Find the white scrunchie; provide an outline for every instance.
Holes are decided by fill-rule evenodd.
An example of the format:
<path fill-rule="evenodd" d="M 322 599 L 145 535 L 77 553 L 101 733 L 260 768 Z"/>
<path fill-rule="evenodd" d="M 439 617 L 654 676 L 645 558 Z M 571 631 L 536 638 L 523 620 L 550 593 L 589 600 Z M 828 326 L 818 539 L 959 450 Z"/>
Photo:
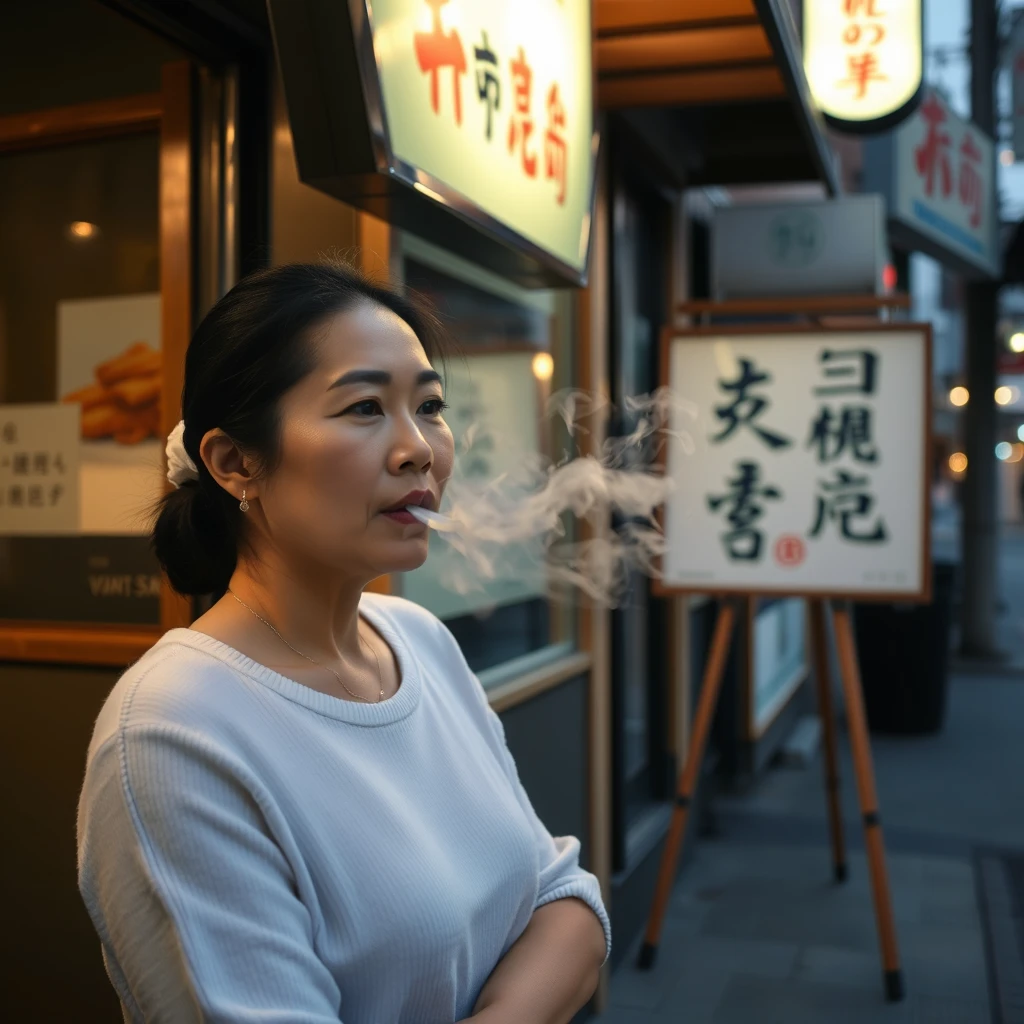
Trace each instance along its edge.
<path fill-rule="evenodd" d="M 183 444 L 184 422 L 180 420 L 168 437 L 165 452 L 167 460 L 167 479 L 177 489 L 184 483 L 191 480 L 198 480 L 198 474 L 196 466 L 187 453 Z"/>

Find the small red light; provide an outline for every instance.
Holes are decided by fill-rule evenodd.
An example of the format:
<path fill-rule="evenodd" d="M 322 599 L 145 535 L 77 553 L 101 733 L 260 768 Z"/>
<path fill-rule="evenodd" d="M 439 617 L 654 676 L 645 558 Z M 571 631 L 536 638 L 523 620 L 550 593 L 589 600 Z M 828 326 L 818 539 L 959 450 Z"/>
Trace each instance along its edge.
<path fill-rule="evenodd" d="M 886 264 L 883 270 L 883 285 L 887 293 L 891 292 L 896 288 L 898 275 L 894 264 Z"/>

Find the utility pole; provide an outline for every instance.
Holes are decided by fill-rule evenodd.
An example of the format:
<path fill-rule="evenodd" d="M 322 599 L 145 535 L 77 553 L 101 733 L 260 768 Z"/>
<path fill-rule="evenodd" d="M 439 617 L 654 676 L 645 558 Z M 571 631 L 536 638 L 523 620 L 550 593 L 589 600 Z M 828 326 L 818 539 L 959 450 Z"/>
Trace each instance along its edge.
<path fill-rule="evenodd" d="M 963 579 L 962 634 L 961 652 L 964 656 L 988 659 L 998 658 L 995 627 L 999 585 L 998 566 L 997 463 L 994 454 L 998 425 L 998 412 L 994 399 L 997 375 L 997 329 L 999 281 L 973 281 L 967 283 L 965 309 L 967 387 L 970 394 L 965 416 L 967 468 L 965 480 L 962 535 Z M 999 56 L 997 0 L 971 0 L 971 116 L 979 128 L 998 142 L 995 102 L 995 78 Z M 987 197 L 996 212 L 996 228 L 998 233 L 998 196 Z M 993 166 L 993 191 L 997 193 Z"/>

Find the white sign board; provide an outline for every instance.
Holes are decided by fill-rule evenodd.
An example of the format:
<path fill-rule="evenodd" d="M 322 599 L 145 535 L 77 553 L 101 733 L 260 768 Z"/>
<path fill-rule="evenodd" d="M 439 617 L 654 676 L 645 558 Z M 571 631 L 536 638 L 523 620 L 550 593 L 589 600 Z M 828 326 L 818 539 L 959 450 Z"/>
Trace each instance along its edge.
<path fill-rule="evenodd" d="M 396 157 L 466 197 L 475 206 L 581 273 L 586 262 L 591 202 L 593 117 L 590 0 L 491 0 L 486 4 L 462 0 L 373 0 L 371 23 L 391 146 Z M 430 180 L 424 178 L 419 189 L 430 196 Z"/>
<path fill-rule="evenodd" d="M 58 403 L 34 403 L 0 406 L 0 534 L 10 536 L 76 533 L 79 525 L 79 407 Z"/>
<path fill-rule="evenodd" d="M 888 199 L 890 242 L 902 248 L 919 249 L 973 277 L 998 275 L 1000 268 L 996 219 L 994 146 L 991 139 L 975 126 L 956 115 L 937 91 L 927 91 L 917 112 L 888 137 L 870 140 L 865 146 L 865 190 L 882 192 Z"/>
<path fill-rule="evenodd" d="M 886 128 L 904 111 L 908 113 L 921 87 L 923 70 L 922 21 L 922 0 L 803 0 L 804 68 L 815 103 L 827 116 L 846 128 Z"/>
<path fill-rule="evenodd" d="M 696 421 L 677 413 L 667 451 L 666 468 L 675 489 L 665 508 L 666 553 L 662 581 L 665 590 L 830 596 L 883 596 L 902 600 L 929 599 L 927 485 L 930 366 L 930 326 L 903 324 L 862 329 L 724 328 L 668 335 L 668 382 L 679 407 L 697 410 Z"/>
<path fill-rule="evenodd" d="M 712 294 L 717 301 L 755 297 L 797 295 L 879 294 L 883 293 L 883 272 L 888 259 L 884 200 L 879 195 L 853 195 L 831 200 L 807 203 L 742 204 L 716 208 L 712 222 Z"/>

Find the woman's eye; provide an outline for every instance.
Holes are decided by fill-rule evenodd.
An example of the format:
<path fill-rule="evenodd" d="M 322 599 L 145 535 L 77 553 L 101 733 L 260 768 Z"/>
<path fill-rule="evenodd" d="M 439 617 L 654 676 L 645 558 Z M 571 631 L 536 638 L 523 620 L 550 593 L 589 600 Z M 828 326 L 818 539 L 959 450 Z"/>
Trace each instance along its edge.
<path fill-rule="evenodd" d="M 364 400 L 353 405 L 344 410 L 344 414 L 354 414 L 364 416 L 373 416 L 382 414 L 382 410 L 380 404 L 377 400 Z"/>
<path fill-rule="evenodd" d="M 447 403 L 441 398 L 427 400 L 421 407 L 421 412 L 426 415 L 431 416 L 440 416 L 448 407 Z"/>

